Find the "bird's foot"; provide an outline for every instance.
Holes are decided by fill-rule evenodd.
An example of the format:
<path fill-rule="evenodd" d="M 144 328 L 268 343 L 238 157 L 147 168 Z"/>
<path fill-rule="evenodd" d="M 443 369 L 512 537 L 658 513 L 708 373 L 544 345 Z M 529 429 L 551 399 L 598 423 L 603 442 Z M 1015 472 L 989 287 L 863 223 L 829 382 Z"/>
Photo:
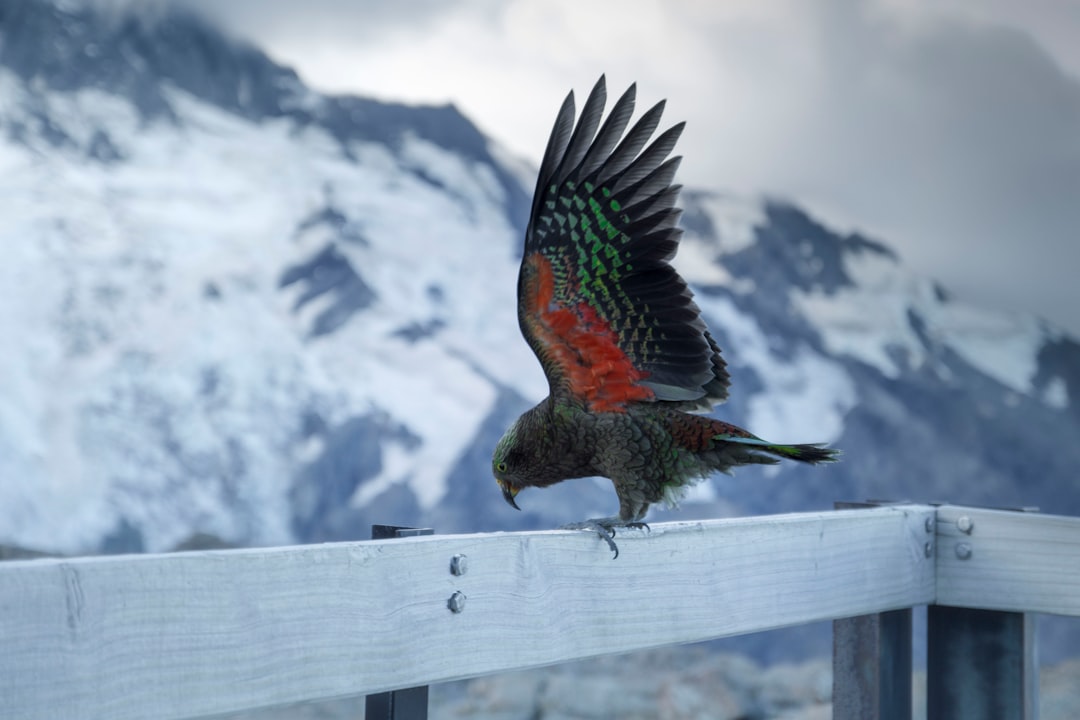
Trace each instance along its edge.
<path fill-rule="evenodd" d="M 594 518 L 580 522 L 563 525 L 560 529 L 589 531 L 597 533 L 600 538 L 605 541 L 614 554 L 613 559 L 617 558 L 620 553 L 614 540 L 617 527 L 651 530 L 646 523 L 638 521 L 624 521 L 617 517 L 608 518 Z"/>

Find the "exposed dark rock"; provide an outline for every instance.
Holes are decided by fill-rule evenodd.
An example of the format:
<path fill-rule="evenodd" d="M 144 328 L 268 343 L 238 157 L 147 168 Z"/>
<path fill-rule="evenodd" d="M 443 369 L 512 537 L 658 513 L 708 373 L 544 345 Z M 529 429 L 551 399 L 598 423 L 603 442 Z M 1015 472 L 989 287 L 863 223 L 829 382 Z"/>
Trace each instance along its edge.
<path fill-rule="evenodd" d="M 300 282 L 305 288 L 294 304 L 294 309 L 299 310 L 311 301 L 328 294 L 333 300 L 312 321 L 310 332 L 313 338 L 330 333 L 339 328 L 356 313 L 369 307 L 376 300 L 376 295 L 345 256 L 333 244 L 329 244 L 311 259 L 288 268 L 283 273 L 278 285 L 283 288 Z"/>

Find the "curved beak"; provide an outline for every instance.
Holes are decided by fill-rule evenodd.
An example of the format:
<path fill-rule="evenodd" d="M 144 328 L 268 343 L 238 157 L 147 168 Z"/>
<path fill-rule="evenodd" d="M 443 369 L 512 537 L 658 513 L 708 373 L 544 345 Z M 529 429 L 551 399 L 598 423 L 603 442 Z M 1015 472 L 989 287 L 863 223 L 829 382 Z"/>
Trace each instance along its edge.
<path fill-rule="evenodd" d="M 518 489 L 510 486 L 509 484 L 499 479 L 498 483 L 502 490 L 503 496 L 507 503 L 516 509 L 520 511 L 520 507 L 515 503 L 515 498 L 519 491 Z"/>

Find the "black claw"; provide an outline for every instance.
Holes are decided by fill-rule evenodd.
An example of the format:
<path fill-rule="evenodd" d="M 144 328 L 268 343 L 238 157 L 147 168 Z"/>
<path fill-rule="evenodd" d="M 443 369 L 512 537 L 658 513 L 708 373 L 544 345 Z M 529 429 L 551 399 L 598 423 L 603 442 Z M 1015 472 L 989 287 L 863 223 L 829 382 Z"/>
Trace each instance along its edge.
<path fill-rule="evenodd" d="M 563 529 L 579 530 L 596 533 L 599 537 L 605 541 L 613 553 L 613 559 L 618 559 L 619 551 L 617 544 L 613 541 L 616 535 L 616 527 L 626 527 L 645 530 L 651 532 L 650 528 L 646 523 L 637 521 L 631 522 L 624 522 L 616 518 L 606 518 L 602 519 L 594 519 L 562 526 Z"/>
<path fill-rule="evenodd" d="M 619 552 L 617 545 L 614 541 L 615 533 L 614 528 L 600 523 L 592 523 L 588 529 L 594 530 L 608 545 L 614 554 L 613 559 L 617 559 Z"/>
<path fill-rule="evenodd" d="M 613 560 L 618 558 L 619 552 L 617 545 L 612 538 L 607 536 L 603 534 L 600 534 L 602 538 L 606 541 L 609 547 L 613 552 Z"/>

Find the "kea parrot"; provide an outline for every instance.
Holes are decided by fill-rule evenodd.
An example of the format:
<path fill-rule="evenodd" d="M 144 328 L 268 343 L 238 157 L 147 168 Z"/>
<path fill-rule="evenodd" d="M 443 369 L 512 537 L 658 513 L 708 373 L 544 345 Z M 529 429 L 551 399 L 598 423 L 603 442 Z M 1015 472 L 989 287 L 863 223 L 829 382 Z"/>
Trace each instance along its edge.
<path fill-rule="evenodd" d="M 569 479 L 602 475 L 612 481 L 619 501 L 619 515 L 563 526 L 597 532 L 617 555 L 615 527 L 640 527 L 650 504 L 664 501 L 673 506 L 687 488 L 714 472 L 748 464 L 774 464 L 785 458 L 813 464 L 835 460 L 838 451 L 815 444 L 774 444 L 730 423 L 700 414 L 727 398 L 730 379 L 720 350 L 703 321 L 686 283 L 669 263 L 680 241 L 678 197 L 681 186 L 672 183 L 681 157 L 668 158 L 685 124 L 673 125 L 645 147 L 661 119 L 664 101 L 649 109 L 623 137 L 634 109 L 636 85 L 631 85 L 600 124 L 606 100 L 605 77 L 600 76 L 575 124 L 574 93 L 570 91 L 559 111 L 542 160 L 526 232 L 517 288 L 519 329 L 544 368 L 550 395 L 514 421 L 494 448 L 492 469 L 506 501 L 519 510 L 516 498 L 523 488 L 548 486 Z"/>

